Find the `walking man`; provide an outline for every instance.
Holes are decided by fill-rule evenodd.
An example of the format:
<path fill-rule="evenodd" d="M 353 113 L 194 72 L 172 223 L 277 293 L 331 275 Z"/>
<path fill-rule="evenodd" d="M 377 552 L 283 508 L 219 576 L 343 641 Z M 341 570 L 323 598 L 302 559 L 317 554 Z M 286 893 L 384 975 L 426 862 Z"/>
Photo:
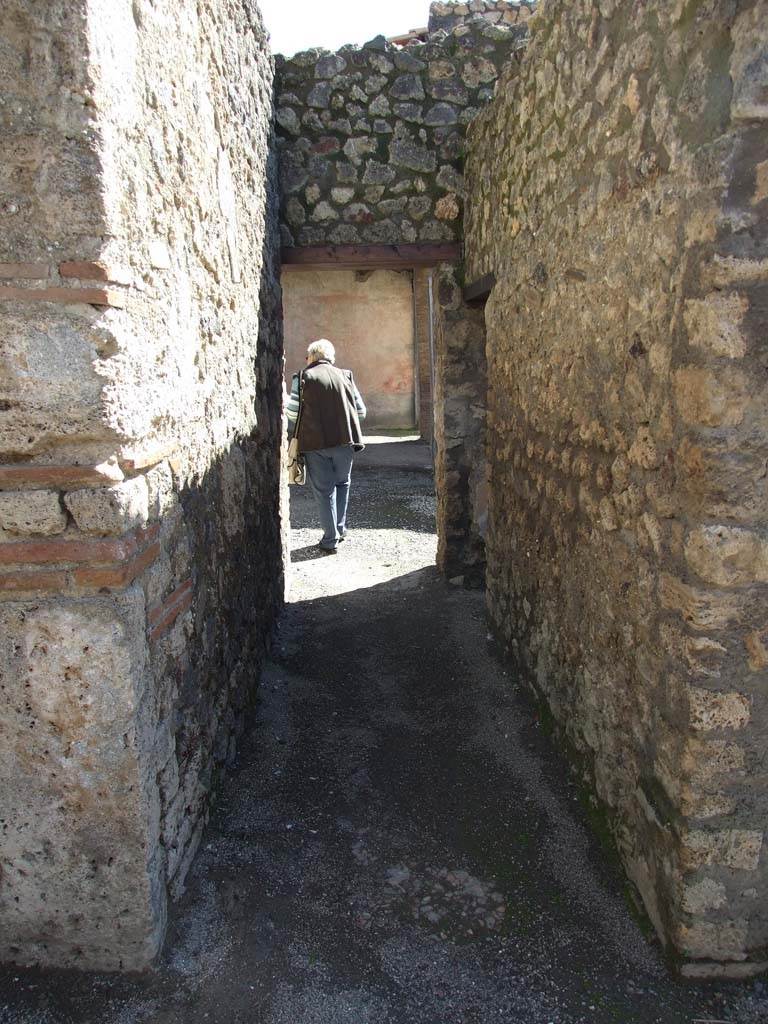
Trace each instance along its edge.
<path fill-rule="evenodd" d="M 326 553 L 335 553 L 346 532 L 346 516 L 354 451 L 364 449 L 360 421 L 365 418 L 366 409 L 350 370 L 335 367 L 335 348 L 327 339 L 319 339 L 308 346 L 305 371 L 293 375 L 291 393 L 287 410 L 289 433 L 293 434 L 298 420 L 297 440 L 300 453 L 304 456 L 308 477 L 316 500 L 323 534 L 318 547 Z"/>

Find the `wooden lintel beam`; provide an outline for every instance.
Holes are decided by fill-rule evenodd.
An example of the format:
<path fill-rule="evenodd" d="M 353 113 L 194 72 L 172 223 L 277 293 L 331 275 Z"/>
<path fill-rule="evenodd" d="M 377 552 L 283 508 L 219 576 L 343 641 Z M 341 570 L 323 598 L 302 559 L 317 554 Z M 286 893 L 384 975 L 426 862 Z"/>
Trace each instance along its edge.
<path fill-rule="evenodd" d="M 288 247 L 282 249 L 282 265 L 284 270 L 318 269 L 402 269 L 426 266 L 434 266 L 444 262 L 456 263 L 461 259 L 461 247 L 459 243 L 409 243 L 397 245 L 340 245 Z"/>
<path fill-rule="evenodd" d="M 464 300 L 467 304 L 474 305 L 482 305 L 488 298 L 492 290 L 496 283 L 496 279 L 494 273 L 488 273 L 465 287 L 463 293 Z"/>

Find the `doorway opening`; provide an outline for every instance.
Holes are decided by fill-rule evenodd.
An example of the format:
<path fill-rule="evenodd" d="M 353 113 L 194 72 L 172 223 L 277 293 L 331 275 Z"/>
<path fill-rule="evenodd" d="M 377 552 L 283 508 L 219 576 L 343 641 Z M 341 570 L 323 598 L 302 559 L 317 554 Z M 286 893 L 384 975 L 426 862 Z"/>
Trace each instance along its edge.
<path fill-rule="evenodd" d="M 327 338 L 336 346 L 338 363 L 352 370 L 368 410 L 364 431 L 370 435 L 416 435 L 431 444 L 433 438 L 434 342 L 430 306 L 431 268 L 339 268 L 283 266 L 283 295 L 286 387 L 290 390 L 291 375 L 303 366 L 308 343 L 318 338 Z"/>

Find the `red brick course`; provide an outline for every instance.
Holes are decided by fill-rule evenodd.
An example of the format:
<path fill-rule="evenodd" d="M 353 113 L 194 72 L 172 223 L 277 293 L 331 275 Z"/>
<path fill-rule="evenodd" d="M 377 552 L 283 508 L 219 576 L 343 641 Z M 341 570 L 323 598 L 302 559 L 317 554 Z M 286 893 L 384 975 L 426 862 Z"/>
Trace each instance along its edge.
<path fill-rule="evenodd" d="M 0 301 L 37 301 L 70 304 L 81 303 L 118 308 L 124 308 L 126 303 L 126 296 L 123 292 L 105 288 L 65 288 L 61 287 L 33 288 L 27 288 L 12 286 L 0 286 Z"/>
<path fill-rule="evenodd" d="M 104 540 L 87 540 L 72 538 L 56 541 L 24 541 L 0 545 L 0 565 L 11 567 L 0 571 L 0 594 L 32 593 L 41 591 L 61 593 L 125 588 L 145 570 L 160 554 L 159 523 L 146 528 L 137 530 L 120 538 Z M 50 567 L 36 571 L 26 567 L 30 564 Z M 56 562 L 63 567 L 52 568 Z"/>
<path fill-rule="evenodd" d="M 19 280 L 23 279 L 38 280 L 44 280 L 50 277 L 52 268 L 49 265 L 40 263 L 0 263 L 0 279 L 11 280 Z"/>
<path fill-rule="evenodd" d="M 79 536 L 40 540 L 26 540 L 0 544 L 0 565 L 44 565 L 88 563 L 92 565 L 106 565 L 124 562 L 134 557 L 146 544 L 154 541 L 159 533 L 159 523 L 137 529 L 118 538 L 102 538 L 87 539 Z"/>
<path fill-rule="evenodd" d="M 0 593 L 9 593 L 14 594 L 40 592 L 61 593 L 67 589 L 69 581 L 67 570 L 43 571 L 23 571 L 0 572 Z"/>
<path fill-rule="evenodd" d="M 124 479 L 124 475 L 118 465 L 105 463 L 97 466 L 89 465 L 80 466 L 68 465 L 38 465 L 22 464 L 0 465 L 0 490 L 18 490 L 48 488 L 67 490 L 82 487 L 104 485 L 119 482 Z"/>
<path fill-rule="evenodd" d="M 160 552 L 160 544 L 155 542 L 125 563 L 101 568 L 91 566 L 75 569 L 73 573 L 73 579 L 75 586 L 79 588 L 107 589 L 122 589 L 126 587 L 144 571 L 158 556 Z"/>

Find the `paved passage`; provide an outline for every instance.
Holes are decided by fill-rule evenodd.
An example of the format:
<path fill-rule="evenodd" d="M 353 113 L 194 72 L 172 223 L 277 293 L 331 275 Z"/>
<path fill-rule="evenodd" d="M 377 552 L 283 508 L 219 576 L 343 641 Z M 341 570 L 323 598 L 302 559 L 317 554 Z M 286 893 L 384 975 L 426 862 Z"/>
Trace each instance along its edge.
<path fill-rule="evenodd" d="M 1 1024 L 456 1024 L 691 1024 L 700 1020 L 753 1024 L 768 1021 L 768 988 L 762 982 L 694 988 L 674 980 L 627 898 L 621 873 L 598 839 L 599 820 L 537 717 L 536 708 L 501 660 L 487 636 L 481 594 L 452 588 L 434 571 L 434 503 L 427 448 L 414 442 L 373 444 L 356 463 L 350 508 L 350 536 L 335 557 L 315 553 L 318 536 L 309 489 L 293 488 L 293 559 L 290 601 L 262 687 L 258 716 L 216 810 L 183 899 L 175 909 L 164 959 L 156 972 L 138 978 L 13 970 L 1 972 Z"/>

